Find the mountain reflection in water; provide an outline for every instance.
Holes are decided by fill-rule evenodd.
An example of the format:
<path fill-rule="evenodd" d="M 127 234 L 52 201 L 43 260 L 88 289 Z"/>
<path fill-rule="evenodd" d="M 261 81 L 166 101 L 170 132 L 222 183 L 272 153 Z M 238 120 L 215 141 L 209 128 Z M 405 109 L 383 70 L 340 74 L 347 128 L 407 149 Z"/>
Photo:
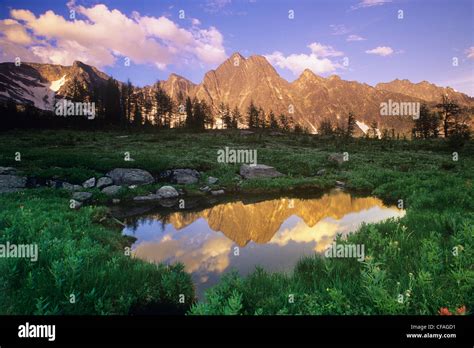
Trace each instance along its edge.
<path fill-rule="evenodd" d="M 239 202 L 223 203 L 204 210 L 189 212 L 184 211 L 174 212 L 165 216 L 149 214 L 140 218 L 134 226 L 129 226 L 124 229 L 124 234 L 136 236 L 137 240 L 132 247 L 134 256 L 151 262 L 183 263 L 187 272 L 191 273 L 197 287 L 197 293 L 200 298 L 205 289 L 215 284 L 223 273 L 235 269 L 242 275 L 248 274 L 258 265 L 269 271 L 290 271 L 302 256 L 322 253 L 333 241 L 337 234 L 345 235 L 358 229 L 363 222 L 368 223 L 381 221 L 388 218 L 404 216 L 404 211 L 393 207 L 387 207 L 377 198 L 371 197 L 359 198 L 342 191 L 335 190 L 316 199 L 278 198 L 250 204 Z"/>

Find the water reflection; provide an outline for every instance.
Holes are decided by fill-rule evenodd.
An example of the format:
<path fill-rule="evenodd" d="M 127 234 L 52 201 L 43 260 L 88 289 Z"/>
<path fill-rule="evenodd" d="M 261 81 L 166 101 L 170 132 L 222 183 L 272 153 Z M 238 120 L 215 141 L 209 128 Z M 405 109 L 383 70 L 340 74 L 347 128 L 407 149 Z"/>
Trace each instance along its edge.
<path fill-rule="evenodd" d="M 216 283 L 221 274 L 235 268 L 243 276 L 254 270 L 257 264 L 270 271 L 289 271 L 303 255 L 310 255 L 323 252 L 339 233 L 345 235 L 356 230 L 364 222 L 376 222 L 392 217 L 401 217 L 405 212 L 393 207 L 387 207 L 379 199 L 372 197 L 359 198 L 342 191 L 333 191 L 317 199 L 293 199 L 283 198 L 248 204 L 241 202 L 224 203 L 196 212 L 174 212 L 164 217 L 160 215 L 147 215 L 131 226 L 124 229 L 124 233 L 138 237 L 132 248 L 134 256 L 152 262 L 181 262 L 192 275 L 197 287 L 198 297 L 208 287 Z"/>

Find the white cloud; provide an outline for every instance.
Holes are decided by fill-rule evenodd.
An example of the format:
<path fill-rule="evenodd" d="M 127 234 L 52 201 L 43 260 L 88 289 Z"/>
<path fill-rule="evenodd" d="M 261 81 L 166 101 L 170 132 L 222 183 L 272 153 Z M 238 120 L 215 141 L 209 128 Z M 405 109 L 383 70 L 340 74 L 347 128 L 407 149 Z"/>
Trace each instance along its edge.
<path fill-rule="evenodd" d="M 380 6 L 393 1 L 391 0 L 362 0 L 362 1 L 355 5 L 350 8 L 354 10 L 361 8 L 366 8 L 376 6 Z"/>
<path fill-rule="evenodd" d="M 350 42 L 355 41 L 362 41 L 366 40 L 366 39 L 358 35 L 354 34 L 350 35 L 346 38 L 346 41 Z"/>
<path fill-rule="evenodd" d="M 467 54 L 467 58 L 472 59 L 474 59 L 474 46 L 472 46 L 467 49 L 466 49 L 465 53 Z"/>
<path fill-rule="evenodd" d="M 390 47 L 384 46 L 380 46 L 373 49 L 365 51 L 365 52 L 369 54 L 373 54 L 383 56 L 388 56 L 394 53 L 393 49 Z"/>
<path fill-rule="evenodd" d="M 231 0 L 207 0 L 205 4 L 204 5 L 204 11 L 210 13 L 216 13 L 220 11 L 229 4 L 231 3 Z"/>
<path fill-rule="evenodd" d="M 332 30 L 332 35 L 344 35 L 350 32 L 350 31 L 345 25 L 341 24 L 331 24 L 330 27 Z"/>
<path fill-rule="evenodd" d="M 75 7 L 77 20 L 68 20 L 52 11 L 48 11 L 38 16 L 27 10 L 12 10 L 10 14 L 13 19 L 0 21 L 2 49 L 2 58 L 12 60 L 15 53 L 25 49 L 29 50 L 38 61 L 69 65 L 75 60 L 80 60 L 98 67 L 110 66 L 114 64 L 118 57 L 128 57 L 134 64 L 152 64 L 162 70 L 171 64 L 180 64 L 185 62 L 212 65 L 220 63 L 226 58 L 222 35 L 215 27 L 201 28 L 199 19 L 193 19 L 191 29 L 183 28 L 171 20 L 163 16 L 159 17 L 142 16 L 136 12 L 129 17 L 118 10 L 109 8 L 102 4 L 91 7 L 75 6 L 73 0 L 69 5 Z"/>
<path fill-rule="evenodd" d="M 0 30 L 6 38 L 6 40 L 12 43 L 19 44 L 25 44 L 23 45 L 31 44 L 33 41 L 27 31 L 18 21 L 11 19 L 7 19 L 3 20 L 0 20 Z"/>
<path fill-rule="evenodd" d="M 326 57 L 335 57 L 343 55 L 343 52 L 337 51 L 330 46 L 325 45 L 315 42 L 307 46 L 311 49 L 311 54 L 292 54 L 285 57 L 281 52 L 277 51 L 265 56 L 270 63 L 284 69 L 288 69 L 296 76 L 302 73 L 305 69 L 309 69 L 318 74 L 322 74 L 332 72 L 341 67 L 340 64 L 331 60 Z"/>
<path fill-rule="evenodd" d="M 312 52 L 319 57 L 333 57 L 342 56 L 343 52 L 338 51 L 334 50 L 332 46 L 324 45 L 316 42 L 309 45 L 308 46 Z"/>

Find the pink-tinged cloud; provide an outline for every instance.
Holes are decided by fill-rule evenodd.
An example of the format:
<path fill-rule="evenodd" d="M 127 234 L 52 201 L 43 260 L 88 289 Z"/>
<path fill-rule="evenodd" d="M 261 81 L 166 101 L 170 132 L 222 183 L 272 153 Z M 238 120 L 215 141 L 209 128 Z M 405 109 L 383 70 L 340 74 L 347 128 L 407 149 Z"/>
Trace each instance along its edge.
<path fill-rule="evenodd" d="M 466 49 L 465 53 L 467 54 L 467 58 L 470 59 L 474 59 L 474 46 L 472 46 L 467 49 Z"/>
<path fill-rule="evenodd" d="M 335 57 L 342 56 L 344 52 L 337 51 L 332 47 L 315 42 L 307 46 L 311 49 L 311 54 L 293 54 L 286 56 L 277 50 L 271 54 L 265 56 L 270 63 L 284 69 L 288 69 L 296 76 L 302 73 L 305 69 L 309 69 L 318 74 L 322 74 L 332 72 L 341 67 L 343 67 L 338 63 L 326 57 Z"/>
<path fill-rule="evenodd" d="M 192 21 L 192 27 L 188 29 L 183 28 L 164 16 L 158 17 L 141 16 L 136 11 L 130 17 L 115 9 L 111 10 L 102 3 L 89 8 L 82 6 L 74 7 L 77 16 L 84 19 L 68 20 L 50 10 L 38 16 L 27 10 L 12 10 L 10 14 L 12 18 L 0 21 L 1 34 L 2 60 L 13 60 L 20 53 L 28 51 L 28 60 L 58 64 L 69 65 L 76 59 L 98 67 L 113 66 L 119 57 L 126 57 L 136 64 L 152 64 L 162 70 L 170 64 L 181 64 L 185 62 L 212 65 L 221 63 L 226 57 L 222 35 L 214 26 L 206 29 L 199 27 L 200 23 L 197 19 Z M 22 60 L 27 60 L 21 55 Z"/>
<path fill-rule="evenodd" d="M 393 54 L 394 52 L 392 48 L 390 47 L 384 46 L 380 46 L 373 49 L 365 51 L 368 54 L 373 54 L 381 56 L 388 56 Z"/>

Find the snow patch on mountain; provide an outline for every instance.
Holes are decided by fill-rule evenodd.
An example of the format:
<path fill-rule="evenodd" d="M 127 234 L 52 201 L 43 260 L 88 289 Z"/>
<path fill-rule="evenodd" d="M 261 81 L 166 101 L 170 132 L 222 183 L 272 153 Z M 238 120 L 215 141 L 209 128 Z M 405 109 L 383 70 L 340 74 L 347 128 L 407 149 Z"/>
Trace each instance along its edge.
<path fill-rule="evenodd" d="M 363 122 L 359 121 L 356 120 L 356 122 L 357 126 L 361 129 L 364 134 L 367 134 L 370 128 L 370 127 Z M 375 128 L 375 130 L 377 137 L 378 138 L 380 139 L 382 135 L 380 130 L 377 128 Z"/>
<path fill-rule="evenodd" d="M 56 80 L 51 82 L 50 89 L 51 90 L 55 92 L 58 92 L 61 87 L 65 84 L 66 80 L 66 75 L 65 75 L 60 78 L 62 79 Z"/>
<path fill-rule="evenodd" d="M 356 121 L 357 126 L 362 130 L 364 134 L 367 134 L 368 129 L 369 131 L 369 126 L 367 126 L 364 122 Z"/>
<path fill-rule="evenodd" d="M 27 86 L 19 80 L 15 82 L 20 86 L 20 88 L 16 88 L 19 95 L 23 98 L 32 102 L 34 106 L 40 109 L 45 110 L 53 110 L 54 104 L 55 93 L 47 86 L 41 83 L 40 86 Z"/>

